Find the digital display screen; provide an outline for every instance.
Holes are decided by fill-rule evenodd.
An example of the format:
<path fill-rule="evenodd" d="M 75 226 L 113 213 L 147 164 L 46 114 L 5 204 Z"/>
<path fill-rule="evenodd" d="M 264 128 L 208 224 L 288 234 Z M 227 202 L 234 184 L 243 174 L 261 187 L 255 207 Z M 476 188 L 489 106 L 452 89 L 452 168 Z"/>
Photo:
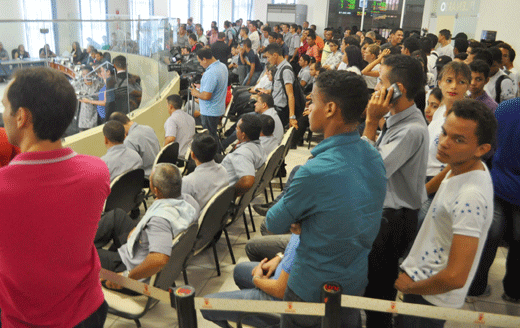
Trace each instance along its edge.
<path fill-rule="evenodd" d="M 350 11 L 351 10 L 355 10 L 356 8 L 356 0 L 340 0 L 340 10 L 342 11 L 346 11 L 346 10 Z"/>

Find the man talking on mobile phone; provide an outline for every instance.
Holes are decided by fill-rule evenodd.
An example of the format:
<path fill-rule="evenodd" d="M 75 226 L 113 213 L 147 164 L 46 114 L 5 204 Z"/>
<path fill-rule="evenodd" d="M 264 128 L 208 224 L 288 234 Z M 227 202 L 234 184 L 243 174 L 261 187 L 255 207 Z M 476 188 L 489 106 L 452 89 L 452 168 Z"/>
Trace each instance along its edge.
<path fill-rule="evenodd" d="M 420 62 L 410 56 L 400 55 L 385 57 L 380 70 L 380 80 L 368 104 L 366 112 L 366 124 L 362 138 L 376 147 L 383 159 L 386 170 L 387 184 L 380 231 L 375 240 L 369 255 L 368 274 L 368 283 L 364 296 L 395 301 L 397 291 L 393 286 L 398 274 L 398 262 L 414 239 L 417 229 L 417 215 L 422 203 L 426 198 L 425 186 L 428 144 L 428 136 L 427 125 L 421 112 L 414 103 L 414 98 L 419 90 L 424 87 L 424 76 Z M 367 311 L 367 327 L 392 327 L 392 314 Z M 378 139 L 376 135 L 379 123 L 384 118 L 386 119 Z"/>

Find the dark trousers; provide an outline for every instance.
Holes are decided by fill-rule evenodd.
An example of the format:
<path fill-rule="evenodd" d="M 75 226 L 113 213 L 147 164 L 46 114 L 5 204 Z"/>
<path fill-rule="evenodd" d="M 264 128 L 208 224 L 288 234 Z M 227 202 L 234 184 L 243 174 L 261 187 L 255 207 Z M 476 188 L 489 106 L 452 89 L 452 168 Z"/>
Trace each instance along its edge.
<path fill-rule="evenodd" d="M 407 209 L 405 208 L 397 209 L 384 208 L 380 230 L 373 244 L 368 261 L 368 283 L 365 293 L 365 297 L 387 300 L 395 300 L 398 291 L 394 287 L 394 283 L 398 276 L 398 271 L 399 259 L 403 256 L 416 235 L 418 210 Z M 366 311 L 367 320 L 366 324 L 367 328 L 375 327 L 380 328 L 392 327 L 392 314 L 370 311 Z"/>
<path fill-rule="evenodd" d="M 322 316 L 296 315 L 282 315 L 280 326 L 282 328 L 321 328 Z M 348 328 L 361 328 L 362 324 L 360 310 L 351 308 L 342 307 L 341 316 L 341 327 Z M 288 287 L 287 286 L 284 296 L 284 301 L 304 302 L 305 301 L 301 298 Z"/>
<path fill-rule="evenodd" d="M 401 315 L 396 316 L 396 328 L 440 328 L 444 327 L 445 320 L 436 319 L 419 317 L 415 316 Z M 422 296 L 418 295 L 406 294 L 404 297 L 403 302 L 408 303 L 426 305 L 433 305 L 424 299 Z"/>
<path fill-rule="evenodd" d="M 201 115 L 201 119 L 203 128 L 208 130 L 209 134 L 213 136 L 217 141 L 218 139 L 217 130 L 220 119 L 220 116 L 209 116 Z"/>
<path fill-rule="evenodd" d="M 490 227 L 485 245 L 481 256 L 479 265 L 471 286 L 468 295 L 473 296 L 481 295 L 485 290 L 487 286 L 489 270 L 494 261 L 499 244 L 503 238 L 509 243 L 509 249 L 506 264 L 506 274 L 503 281 L 504 291 L 507 295 L 513 298 L 520 299 L 520 281 L 518 277 L 520 276 L 520 206 L 512 204 L 498 197 L 495 197 L 494 204 L 494 212 L 493 221 Z"/>
<path fill-rule="evenodd" d="M 126 270 L 126 266 L 122 262 L 117 249 L 126 244 L 129 234 L 137 224 L 137 220 L 133 220 L 122 209 L 116 209 L 103 214 L 99 223 L 94 242 L 99 255 L 102 268 L 116 272 L 122 272 Z M 113 243 L 110 250 L 103 249 L 111 240 Z"/>
<path fill-rule="evenodd" d="M 105 300 L 100 307 L 92 314 L 86 319 L 74 327 L 77 328 L 103 328 L 107 315 L 108 308 L 108 304 Z"/>

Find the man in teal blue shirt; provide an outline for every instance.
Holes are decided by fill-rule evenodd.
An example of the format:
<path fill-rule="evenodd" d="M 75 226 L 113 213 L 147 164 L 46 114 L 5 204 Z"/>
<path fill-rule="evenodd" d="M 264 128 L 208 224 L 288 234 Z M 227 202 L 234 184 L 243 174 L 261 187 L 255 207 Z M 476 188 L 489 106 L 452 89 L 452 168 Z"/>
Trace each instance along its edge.
<path fill-rule="evenodd" d="M 283 300 L 295 301 L 320 302 L 320 286 L 327 281 L 334 281 L 341 284 L 344 294 L 361 295 L 367 283 L 368 256 L 379 229 L 386 189 L 386 175 L 382 159 L 378 152 L 366 142 L 361 139 L 357 130 L 358 119 L 368 103 L 368 90 L 363 79 L 352 73 L 341 71 L 328 71 L 319 75 L 313 87 L 309 118 L 311 131 L 324 133 L 324 140 L 311 151 L 313 157 L 297 171 L 286 194 L 267 214 L 266 222 L 268 231 L 280 234 L 293 229 L 301 230 L 300 241 Z M 302 327 L 319 326 L 322 318 L 288 315 L 283 315 L 281 327 Z M 359 310 L 343 309 L 343 326 L 354 327 L 360 324 Z"/>

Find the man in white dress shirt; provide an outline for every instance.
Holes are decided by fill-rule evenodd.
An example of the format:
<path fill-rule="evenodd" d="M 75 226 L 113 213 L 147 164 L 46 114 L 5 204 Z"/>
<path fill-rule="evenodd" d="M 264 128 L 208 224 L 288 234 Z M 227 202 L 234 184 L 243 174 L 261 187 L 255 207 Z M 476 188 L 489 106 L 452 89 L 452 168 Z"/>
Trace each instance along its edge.
<path fill-rule="evenodd" d="M 179 149 L 178 158 L 185 158 L 185 155 L 192 141 L 195 134 L 195 119 L 189 114 L 182 110 L 182 98 L 178 95 L 171 95 L 167 97 L 168 111 L 170 116 L 166 121 L 164 125 L 165 133 L 165 139 L 164 146 L 176 141 L 179 145 Z"/>

